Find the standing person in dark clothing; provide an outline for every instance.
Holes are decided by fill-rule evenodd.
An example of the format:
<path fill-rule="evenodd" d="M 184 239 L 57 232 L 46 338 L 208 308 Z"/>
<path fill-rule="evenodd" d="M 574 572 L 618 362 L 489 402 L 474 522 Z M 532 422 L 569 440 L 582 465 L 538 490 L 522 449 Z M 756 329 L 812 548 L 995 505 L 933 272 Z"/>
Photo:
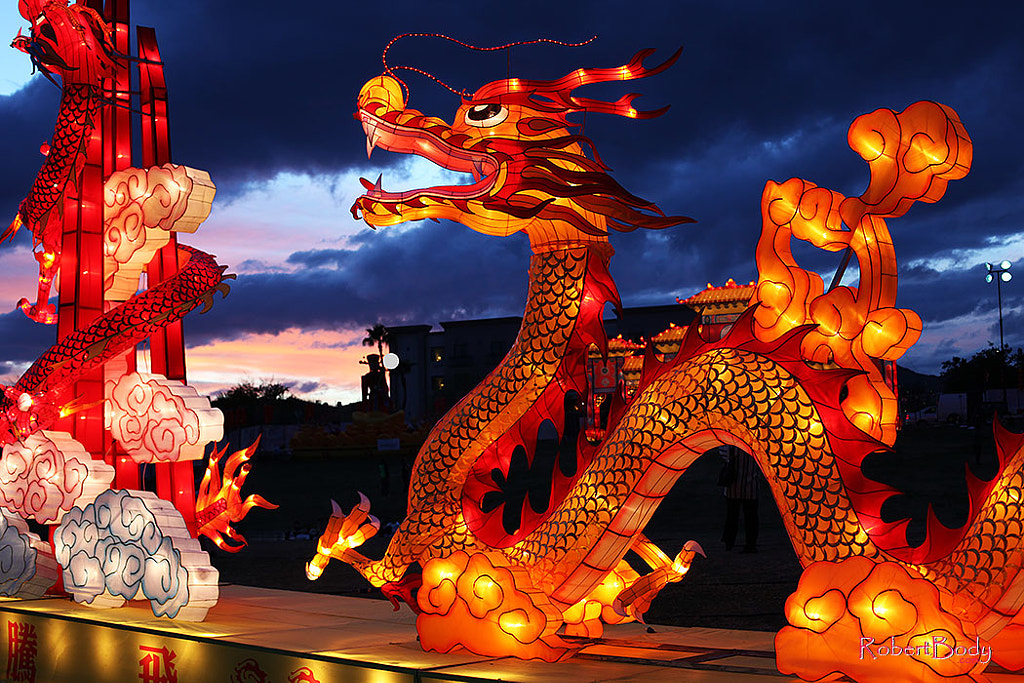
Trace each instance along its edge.
<path fill-rule="evenodd" d="M 385 497 L 389 495 L 390 488 L 389 475 L 389 469 L 386 460 L 382 457 L 378 466 L 378 470 L 379 474 L 381 495 Z"/>
<path fill-rule="evenodd" d="M 725 486 L 725 493 L 727 504 L 727 513 L 722 539 L 728 551 L 733 548 L 737 535 L 739 523 L 739 515 L 742 507 L 745 528 L 744 537 L 745 542 L 743 552 L 750 553 L 757 552 L 757 540 L 759 528 L 758 509 L 758 491 L 759 485 L 758 466 L 752 457 L 743 451 L 733 446 L 724 446 L 728 453 L 726 470 L 730 472 L 730 480 Z"/>
<path fill-rule="evenodd" d="M 401 474 L 403 489 L 403 495 L 407 495 L 410 481 L 411 471 L 409 460 L 408 456 L 403 456 L 401 462 Z"/>

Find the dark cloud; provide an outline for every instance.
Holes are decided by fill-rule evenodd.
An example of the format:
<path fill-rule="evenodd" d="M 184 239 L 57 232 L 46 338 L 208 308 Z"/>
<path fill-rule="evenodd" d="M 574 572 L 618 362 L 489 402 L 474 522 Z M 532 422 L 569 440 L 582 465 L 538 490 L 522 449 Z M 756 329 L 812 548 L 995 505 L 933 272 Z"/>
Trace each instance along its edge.
<path fill-rule="evenodd" d="M 352 262 L 354 254 L 353 250 L 337 249 L 322 249 L 296 252 L 289 255 L 286 260 L 290 264 L 300 265 L 308 268 L 341 267 Z"/>
<path fill-rule="evenodd" d="M 237 198 L 247 183 L 266 181 L 285 169 L 327 178 L 366 165 L 362 131 L 351 115 L 360 84 L 381 71 L 380 51 L 396 33 L 441 31 L 481 46 L 548 36 L 572 41 L 600 35 L 595 44 L 577 49 L 548 46 L 519 47 L 507 53 L 477 53 L 437 40 L 409 39 L 394 46 L 392 62 L 417 65 L 458 87 L 472 89 L 509 73 L 532 78 L 556 78 L 580 66 L 619 66 L 640 48 L 658 47 L 652 63 L 684 45 L 683 57 L 670 70 L 650 80 L 594 86 L 586 95 L 614 99 L 626 92 L 642 92 L 641 107 L 673 106 L 666 115 L 646 122 L 589 114 L 584 129 L 621 185 L 671 214 L 693 216 L 698 224 L 613 237 L 617 254 L 611 266 L 626 305 L 665 303 L 727 278 L 753 279 L 763 182 L 798 176 L 847 194 L 858 194 L 867 182 L 866 166 L 845 144 L 851 119 L 880 107 L 900 109 L 919 99 L 933 99 L 956 108 L 975 143 L 972 175 L 952 184 L 938 206 L 915 206 L 907 217 L 889 222 L 901 264 L 920 263 L 1002 243 L 1019 231 L 1024 201 L 1024 133 L 1018 119 L 1024 103 L 1019 75 L 1024 71 L 1024 6 L 957 3 L 720 3 L 516 2 L 486 10 L 395 0 L 383 11 L 375 3 L 320 3 L 310 10 L 257 0 L 245 4 L 206 3 L 200 16 L 167 3 L 135 0 L 133 20 L 156 27 L 170 90 L 174 159 L 213 172 L 220 189 L 219 202 Z M 451 224 L 426 223 L 400 230 L 365 231 L 350 242 L 351 249 L 312 249 L 297 235 L 288 273 L 255 260 L 245 262 L 228 300 L 185 323 L 193 343 L 252 331 L 273 333 L 292 326 L 363 327 L 373 323 L 435 322 L 456 317 L 521 313 L 529 251 L 524 239 L 493 240 Z M 14 96 L 0 99 L 4 163 L 0 172 L 0 216 L 11 216 L 40 163 L 37 146 L 49 137 L 57 102 L 55 88 L 38 79 Z M 916 308 L 932 324 L 990 310 L 994 294 L 973 263 L 944 271 L 921 265 L 904 272 L 899 304 Z M 419 76 L 409 75 L 413 107 L 449 119 L 459 98 Z M 42 333 L 9 315 L 0 317 L 0 333 L 8 359 L 26 358 Z M 839 256 L 799 252 L 802 263 L 829 273 Z M 378 151 L 369 166 L 385 168 L 401 158 Z M 1022 303 L 1008 288 L 1008 309 Z"/>
<path fill-rule="evenodd" d="M 988 291 L 984 279 L 984 269 L 955 269 L 941 272 L 923 265 L 907 268 L 901 273 L 898 300 L 899 305 L 912 308 L 919 314 L 926 325 L 940 323 L 966 315 L 983 313 L 991 310 L 995 303 L 995 291 Z"/>
<path fill-rule="evenodd" d="M 0 358 L 4 359 L 0 367 L 0 374 L 6 374 L 15 370 L 18 364 L 32 363 L 48 349 L 56 340 L 56 327 L 37 324 L 30 320 L 19 310 L 0 315 Z"/>
<path fill-rule="evenodd" d="M 313 381 L 307 382 L 287 382 L 286 385 L 290 392 L 295 395 L 304 395 L 326 387 L 323 383 Z"/>
<path fill-rule="evenodd" d="M 0 137 L 0 158 L 3 162 L 0 166 L 0 225 L 5 226 L 15 216 L 19 202 L 28 192 L 44 160 L 40 152 L 40 145 L 51 140 L 61 91 L 40 77 L 37 77 L 13 96 L 0 96 L 0 117 L 3 133 Z M 26 56 L 26 70 L 28 65 Z"/>
<path fill-rule="evenodd" d="M 643 83 L 593 86 L 588 94 L 618 98 L 625 90 L 645 93 L 644 106 L 674 105 L 669 115 L 657 121 L 628 123 L 598 116 L 588 117 L 587 128 L 617 169 L 633 174 L 658 163 L 700 154 L 739 126 L 758 139 L 774 139 L 827 118 L 842 121 L 880 106 L 900 108 L 919 98 L 939 99 L 959 110 L 967 121 L 1012 116 L 1022 97 L 1014 84 L 1021 65 L 1021 7 L 993 9 L 948 1 L 921 6 L 879 2 L 850 5 L 791 3 L 726 4 L 653 2 L 629 9 L 616 2 L 576 3 L 522 2 L 484 12 L 406 1 L 391 2 L 386 13 L 372 3 L 320 3 L 312 10 L 283 10 L 279 4 L 256 0 L 244 8 L 216 3 L 203 8 L 201 20 L 164 3 L 136 1 L 133 20 L 157 28 L 171 93 L 174 150 L 178 158 L 213 169 L 228 183 L 264 177 L 282 168 L 317 172 L 361 162 L 361 131 L 350 116 L 360 84 L 382 70 L 380 55 L 390 38 L 404 31 L 441 32 L 481 46 L 548 36 L 570 41 L 600 36 L 593 45 L 576 49 L 548 46 L 518 47 L 511 53 L 478 53 L 438 40 L 408 38 L 392 48 L 391 63 L 423 67 L 457 88 L 471 90 L 510 71 L 524 77 L 555 78 L 581 66 L 616 66 L 642 47 L 658 47 L 657 60 L 684 45 L 682 60 L 668 72 Z M 415 107 L 448 118 L 458 98 L 419 76 L 408 75 Z"/>
<path fill-rule="evenodd" d="M 428 223 L 414 230 L 383 230 L 355 240 L 354 250 L 307 250 L 289 255 L 288 262 L 305 267 L 294 273 L 264 273 L 241 275 L 231 286 L 231 295 L 205 315 L 188 317 L 186 327 L 191 343 L 233 338 L 246 332 L 278 333 L 291 327 L 354 328 L 361 329 L 380 321 L 390 324 L 433 322 L 453 319 L 502 315 L 523 310 L 529 249 L 524 236 L 509 237 L 509 248 L 493 247 L 494 239 L 477 235 L 458 225 L 447 222 L 440 224 Z"/>

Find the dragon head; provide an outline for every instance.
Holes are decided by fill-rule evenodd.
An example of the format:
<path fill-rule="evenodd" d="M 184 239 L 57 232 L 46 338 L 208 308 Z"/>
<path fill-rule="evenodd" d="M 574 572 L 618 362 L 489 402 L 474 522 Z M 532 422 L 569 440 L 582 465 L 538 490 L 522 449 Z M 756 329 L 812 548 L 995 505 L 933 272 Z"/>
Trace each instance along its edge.
<path fill-rule="evenodd" d="M 679 51 L 657 67 L 647 68 L 642 63 L 654 50 L 639 51 L 627 64 L 616 68 L 580 69 L 554 81 L 535 81 L 514 78 L 490 82 L 462 101 L 451 124 L 407 107 L 404 86 L 391 69 L 367 82 L 359 93 L 356 116 L 367 135 L 367 153 L 378 147 L 394 152 L 418 154 L 451 171 L 473 174 L 474 183 L 391 192 L 362 178 L 366 191 L 352 206 L 353 216 L 376 228 L 424 218 L 453 220 L 486 235 L 505 236 L 521 231 L 527 233 L 535 250 L 551 244 L 606 242 L 609 228 L 625 232 L 638 228 L 662 228 L 693 221 L 685 217 L 666 217 L 654 204 L 632 195 L 611 178 L 588 138 L 571 132 L 567 115 L 582 112 L 612 113 L 632 118 L 651 118 L 668 110 L 639 111 L 632 107 L 633 93 L 612 103 L 575 96 L 572 91 L 586 84 L 648 77 L 666 69 L 679 57 Z"/>
<path fill-rule="evenodd" d="M 69 6 L 67 0 L 19 0 L 19 13 L 31 24 L 30 35 L 26 37 L 19 32 L 10 45 L 29 55 L 34 68 L 48 76 L 59 75 L 65 83 L 99 84 L 104 76 L 109 76 L 114 64 L 113 48 L 110 27 L 93 9 L 78 3 Z"/>

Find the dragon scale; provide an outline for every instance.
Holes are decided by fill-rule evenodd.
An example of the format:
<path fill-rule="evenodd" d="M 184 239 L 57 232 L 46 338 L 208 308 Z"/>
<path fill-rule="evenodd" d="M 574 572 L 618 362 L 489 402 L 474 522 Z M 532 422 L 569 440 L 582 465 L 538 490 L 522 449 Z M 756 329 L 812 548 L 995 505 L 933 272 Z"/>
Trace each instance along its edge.
<path fill-rule="evenodd" d="M 46 155 L 46 160 L 38 173 L 28 194 L 19 207 L 19 214 L 25 225 L 36 226 L 45 224 L 47 215 L 55 208 L 63 197 L 65 186 L 74 176 L 83 160 L 86 142 L 92 133 L 94 122 L 102 105 L 101 92 L 94 85 L 69 83 L 64 89 L 52 140 Z M 43 243 L 55 242 L 59 232 L 51 236 L 47 235 Z"/>

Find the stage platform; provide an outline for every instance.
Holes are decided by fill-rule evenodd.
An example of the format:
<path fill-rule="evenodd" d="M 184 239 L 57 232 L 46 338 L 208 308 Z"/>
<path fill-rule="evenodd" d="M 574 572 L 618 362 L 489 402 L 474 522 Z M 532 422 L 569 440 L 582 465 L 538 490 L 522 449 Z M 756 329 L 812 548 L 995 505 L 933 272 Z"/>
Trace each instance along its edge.
<path fill-rule="evenodd" d="M 638 623 L 608 628 L 604 639 L 589 642 L 577 657 L 557 664 L 475 656 L 464 651 L 445 655 L 423 652 L 416 641 L 413 615 L 406 607 L 395 613 L 385 601 L 222 585 L 220 601 L 203 623 L 174 622 L 154 617 L 145 602 L 114 610 L 96 610 L 61 599 L 0 602 L 7 647 L 0 646 L 0 681 L 76 681 L 163 683 L 307 683 L 504 680 L 529 682 L 640 681 L 773 681 L 796 680 L 778 674 L 774 666 L 773 633 L 654 626 L 654 634 Z M 1023 680 L 1018 676 L 996 675 L 991 680 Z"/>

